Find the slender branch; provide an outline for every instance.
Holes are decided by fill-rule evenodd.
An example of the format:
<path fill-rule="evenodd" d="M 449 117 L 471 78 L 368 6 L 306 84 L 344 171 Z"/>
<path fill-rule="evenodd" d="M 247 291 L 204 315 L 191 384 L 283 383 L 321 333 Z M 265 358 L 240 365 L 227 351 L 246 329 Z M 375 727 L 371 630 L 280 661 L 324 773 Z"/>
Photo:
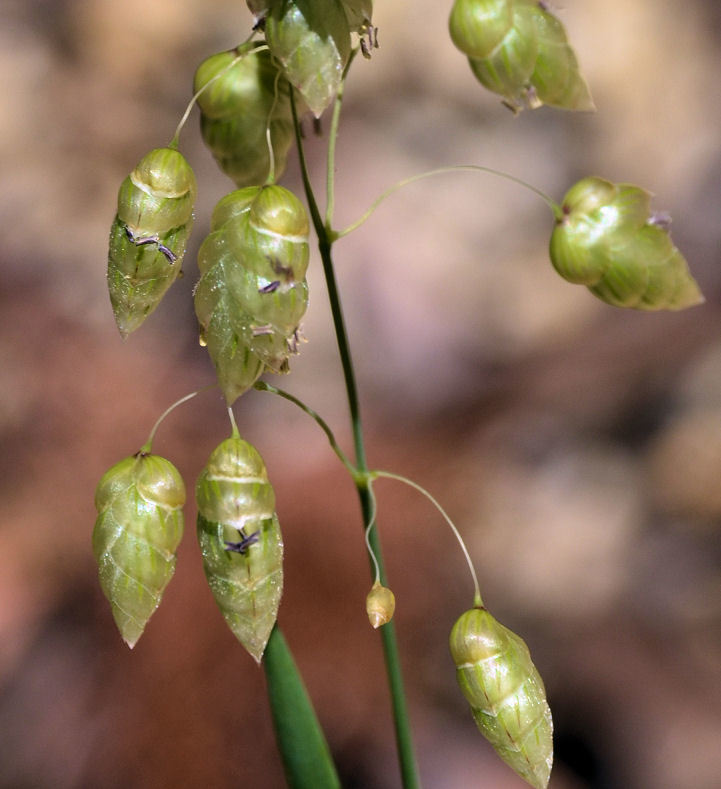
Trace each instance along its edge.
<path fill-rule="evenodd" d="M 309 177 L 294 99 L 291 90 L 291 105 L 294 121 L 296 139 L 303 182 L 311 216 L 318 239 L 319 250 L 323 266 L 339 353 L 342 365 L 351 419 L 357 472 L 355 480 L 362 511 L 364 528 L 374 517 L 371 492 L 368 487 L 367 466 L 360 413 L 358 393 L 345 324 L 332 261 L 331 249 L 334 238 L 324 224 L 320 214 Z M 404 789 L 420 789 L 413 747 L 394 622 L 390 622 L 380 629 L 393 711 L 394 724 L 402 781 Z M 377 527 L 370 532 L 369 541 L 378 565 L 378 572 L 382 585 L 387 586 Z M 332 133 L 337 132 L 337 121 Z"/>
<path fill-rule="evenodd" d="M 356 221 L 343 230 L 334 232 L 334 239 L 342 238 L 361 226 L 374 212 L 384 200 L 405 186 L 432 176 L 443 174 L 455 171 L 480 172 L 491 174 L 518 184 L 529 190 L 541 198 L 551 209 L 556 219 L 562 219 L 562 208 L 543 192 L 525 181 L 509 174 L 492 168 L 476 165 L 455 165 L 436 169 L 415 175 L 402 180 L 391 186 L 379 195 L 366 212 Z"/>
<path fill-rule="evenodd" d="M 259 391 L 266 391 L 277 395 L 293 403 L 315 420 L 326 435 L 332 449 L 353 477 L 355 478 L 357 471 L 345 454 L 340 448 L 331 429 L 318 413 L 291 394 L 264 381 L 259 381 L 254 384 L 254 388 Z"/>
<path fill-rule="evenodd" d="M 334 103 L 329 134 L 327 157 L 326 188 L 326 214 L 325 227 L 331 238 L 334 238 L 332 227 L 335 199 L 334 193 L 335 173 L 335 152 L 339 126 L 339 122 L 345 85 L 345 80 L 358 48 L 352 50 L 336 95 Z"/>
<path fill-rule="evenodd" d="M 167 408 L 156 421 L 150 432 L 147 440 L 140 451 L 149 454 L 152 449 L 152 443 L 159 427 L 166 417 L 179 406 L 198 395 L 200 393 L 214 387 L 217 384 L 212 384 L 184 396 Z"/>
<path fill-rule="evenodd" d="M 427 498 L 436 508 L 448 524 L 460 546 L 467 563 L 474 585 L 474 606 L 480 607 L 483 605 L 476 572 L 471 558 L 462 536 L 450 517 L 436 499 L 424 488 L 412 480 L 400 475 L 391 472 L 379 470 L 373 470 L 370 474 L 371 479 L 378 478 L 385 478 L 395 480 L 403 483 L 411 487 L 419 492 Z"/>

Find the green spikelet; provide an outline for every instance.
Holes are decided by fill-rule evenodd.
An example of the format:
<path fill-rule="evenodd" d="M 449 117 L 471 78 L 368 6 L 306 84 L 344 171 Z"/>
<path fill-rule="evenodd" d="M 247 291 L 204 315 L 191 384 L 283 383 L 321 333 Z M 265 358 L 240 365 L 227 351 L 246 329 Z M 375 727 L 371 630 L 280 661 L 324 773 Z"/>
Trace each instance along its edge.
<path fill-rule="evenodd" d="M 570 282 L 586 285 L 599 298 L 610 305 L 646 310 L 678 310 L 701 303 L 703 297 L 688 268 L 687 262 L 671 241 L 667 228 L 668 220 L 655 218 L 650 211 L 650 194 L 639 187 L 627 184 L 615 184 L 597 177 L 587 177 L 575 184 L 564 197 L 561 216 L 557 221 L 550 243 L 551 261 L 559 274 Z"/>
<path fill-rule="evenodd" d="M 195 292 L 195 309 L 201 328 L 201 341 L 206 344 L 216 369 L 220 385 L 229 404 L 253 385 L 264 371 L 287 372 L 289 354 L 296 352 L 297 328 L 307 306 L 307 287 L 305 276 L 308 263 L 308 219 L 304 207 L 293 194 L 280 185 L 242 188 L 224 197 L 214 209 L 210 233 L 199 249 L 198 265 L 201 276 Z"/>
<path fill-rule="evenodd" d="M 538 44 L 538 55 L 534 70 L 530 80 L 538 102 L 564 109 L 582 111 L 591 111 L 595 109 L 588 87 L 580 72 L 576 55 L 568 42 L 565 30 L 561 22 L 552 14 L 535 4 L 532 8 Z"/>
<path fill-rule="evenodd" d="M 580 73 L 575 53 L 568 43 L 565 29 L 559 20 L 545 8 L 545 4 L 531 0 L 456 0 L 452 9 L 449 24 L 450 35 L 455 45 L 468 56 L 471 69 L 479 81 L 490 90 L 504 97 L 506 104 L 516 111 L 528 106 L 533 108 L 546 104 L 565 109 L 585 111 L 593 110 L 594 106 L 586 83 Z"/>
<path fill-rule="evenodd" d="M 545 789 L 549 781 L 553 758 L 552 721 L 542 680 L 532 661 L 527 646 L 521 638 L 498 622 L 485 608 L 479 607 L 465 612 L 456 622 L 450 635 L 450 651 L 456 667 L 458 683 L 470 706 L 478 727 L 504 761 L 527 782 L 537 789 Z"/>
<path fill-rule="evenodd" d="M 184 157 L 174 148 L 160 148 L 152 151 L 143 158 L 135 169 L 123 182 L 119 190 L 117 214 L 112 226 L 110 236 L 107 278 L 111 303 L 118 328 L 124 338 L 139 327 L 150 313 L 157 307 L 165 293 L 179 275 L 193 221 L 193 210 L 197 189 L 194 174 Z"/>
<path fill-rule="evenodd" d="M 451 38 L 455 46 L 471 58 L 488 58 L 511 30 L 513 26 L 513 3 L 508 0 L 456 0 L 452 8 L 449 24 Z"/>
<path fill-rule="evenodd" d="M 220 74 L 197 98 L 201 113 L 201 128 L 203 139 L 215 158 L 220 168 L 240 187 L 263 183 L 267 180 L 271 171 L 271 161 L 266 132 L 269 127 L 273 152 L 274 180 L 280 178 L 285 169 L 287 156 L 293 137 L 293 124 L 290 103 L 288 82 L 279 72 L 267 50 L 255 51 L 260 44 L 251 43 L 233 50 L 212 55 L 200 64 L 194 77 L 194 93 Z M 245 56 L 232 66 L 227 68 L 240 54 Z"/>
<path fill-rule="evenodd" d="M 373 6 L 372 0 L 341 0 L 348 22 L 351 32 L 362 33 L 366 31 L 372 20 Z"/>
<path fill-rule="evenodd" d="M 272 54 L 281 64 L 288 80 L 299 92 L 315 116 L 319 117 L 332 100 L 339 87 L 351 50 L 350 27 L 343 0 L 269 0 L 265 24 L 266 40 Z M 353 2 L 348 4 L 354 17 L 356 6 L 363 6 Z"/>
<path fill-rule="evenodd" d="M 222 442 L 212 453 L 197 482 L 196 495 L 198 510 L 198 537 L 206 576 L 213 595 L 230 629 L 256 661 L 260 662 L 277 615 L 283 585 L 282 562 L 283 545 L 278 519 L 274 512 L 275 498 L 262 458 L 252 446 L 235 435 Z"/>
<path fill-rule="evenodd" d="M 123 639 L 132 649 L 140 637 L 149 619 L 160 603 L 162 595 L 175 570 L 177 548 L 183 533 L 183 507 L 186 496 L 184 483 L 178 471 L 170 462 L 159 456 L 140 452 L 119 462 L 102 477 L 96 490 L 95 503 L 98 514 L 93 533 L 93 550 L 98 566 L 101 586 L 111 605 L 114 618 Z"/>

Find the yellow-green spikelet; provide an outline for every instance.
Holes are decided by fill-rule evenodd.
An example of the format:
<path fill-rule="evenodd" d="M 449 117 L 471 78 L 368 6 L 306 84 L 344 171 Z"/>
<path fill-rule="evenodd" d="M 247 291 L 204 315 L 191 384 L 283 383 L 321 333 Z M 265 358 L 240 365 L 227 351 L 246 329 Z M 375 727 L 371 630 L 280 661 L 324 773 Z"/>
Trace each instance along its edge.
<path fill-rule="evenodd" d="M 586 285 L 594 295 L 613 306 L 647 310 L 678 310 L 701 303 L 704 297 L 689 271 L 687 261 L 672 242 L 666 226 L 655 219 L 650 210 L 650 194 L 642 188 L 628 184 L 616 184 L 594 176 L 582 179 L 569 189 L 563 200 L 560 214 L 550 240 L 550 255 L 553 266 L 562 277 L 571 282 Z"/>
<path fill-rule="evenodd" d="M 159 456 L 140 452 L 117 463 L 100 480 L 94 497 L 98 514 L 92 537 L 93 551 L 98 565 L 101 586 L 111 605 L 113 616 L 123 639 L 132 648 L 138 641 L 149 619 L 159 605 L 164 591 L 175 570 L 177 548 L 183 533 L 183 507 L 186 496 L 184 483 L 177 469 L 167 460 Z"/>
<path fill-rule="evenodd" d="M 187 243 L 193 224 L 193 212 L 197 191 L 195 176 L 187 161 L 175 148 L 159 148 L 143 157 L 131 174 L 123 182 L 119 190 L 117 212 L 110 234 L 107 276 L 108 289 L 116 323 L 123 337 L 136 330 L 157 307 L 168 289 L 180 274 Z"/>
<path fill-rule="evenodd" d="M 450 651 L 456 666 L 458 683 L 470 706 L 479 730 L 487 738 L 498 754 L 510 767 L 536 789 L 545 789 L 549 781 L 553 758 L 552 720 L 543 682 L 531 659 L 528 648 L 521 638 L 498 622 L 485 608 L 477 607 L 462 614 L 453 627 L 450 638 Z"/>
<path fill-rule="evenodd" d="M 205 574 L 214 597 L 230 629 L 256 661 L 260 662 L 277 615 L 283 584 L 282 558 L 283 546 L 279 523 L 274 510 L 275 498 L 262 458 L 250 444 L 235 436 L 222 442 L 212 453 L 197 482 L 196 495 L 198 510 L 198 537 Z M 228 543 L 238 543 L 246 539 L 243 551 L 228 550 Z"/>

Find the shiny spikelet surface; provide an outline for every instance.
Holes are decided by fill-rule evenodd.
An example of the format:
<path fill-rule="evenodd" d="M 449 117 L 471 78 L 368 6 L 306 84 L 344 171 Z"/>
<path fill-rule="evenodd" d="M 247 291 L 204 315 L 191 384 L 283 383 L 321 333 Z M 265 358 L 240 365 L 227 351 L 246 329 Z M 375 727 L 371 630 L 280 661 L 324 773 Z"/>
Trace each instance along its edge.
<path fill-rule="evenodd" d="M 266 132 L 269 127 L 273 153 L 274 175 L 276 180 L 282 176 L 293 137 L 293 129 L 288 82 L 280 73 L 267 50 L 257 51 L 258 44 L 251 43 L 232 50 L 215 54 L 203 61 L 195 72 L 194 93 L 210 82 L 198 99 L 201 115 L 201 129 L 203 138 L 221 169 L 240 187 L 263 183 L 269 177 L 271 162 Z M 236 64 L 230 66 L 239 55 L 243 56 Z"/>
<path fill-rule="evenodd" d="M 193 211 L 197 190 L 194 174 L 184 157 L 176 149 L 160 148 L 148 153 L 121 185 L 118 195 L 118 210 L 110 234 L 107 279 L 111 303 L 118 328 L 123 337 L 136 330 L 155 309 L 180 273 L 188 239 L 193 225 Z"/>
<path fill-rule="evenodd" d="M 614 306 L 646 310 L 678 310 L 701 303 L 704 298 L 690 272 L 686 260 L 673 243 L 665 224 L 656 222 L 650 208 L 650 194 L 642 188 L 628 184 L 615 184 L 597 177 L 587 177 L 578 182 L 567 192 L 562 204 L 562 214 L 551 237 L 550 252 L 552 264 L 561 276 L 571 282 L 588 286 L 592 293 L 605 302 Z"/>
<path fill-rule="evenodd" d="M 536 108 L 544 104 L 568 110 L 589 111 L 595 108 L 587 85 L 581 74 L 575 53 L 569 43 L 562 23 L 538 0 L 455 0 L 448 26 L 455 46 L 467 55 L 474 75 L 488 89 L 504 97 L 505 103 L 516 112 L 526 107 Z"/>
<path fill-rule="evenodd" d="M 319 117 L 332 100 L 338 89 L 350 54 L 351 44 L 351 30 L 345 8 L 341 0 L 271 0 L 265 22 L 266 40 L 272 54 L 282 65 L 286 78 L 299 92 L 312 112 Z"/>
<path fill-rule="evenodd" d="M 149 619 L 159 605 L 164 591 L 175 570 L 177 548 L 183 533 L 183 507 L 186 496 L 184 483 L 177 469 L 168 460 L 156 455 L 140 453 L 116 463 L 100 480 L 95 495 L 95 503 L 98 514 L 93 533 L 93 550 L 98 566 L 101 586 L 111 605 L 113 616 L 123 639 L 132 648 L 140 637 Z"/>
<path fill-rule="evenodd" d="M 307 307 L 308 293 L 305 276 L 308 264 L 308 219 L 304 207 L 294 195 L 282 186 L 247 187 L 229 194 L 218 203 L 213 214 L 210 233 L 201 246 L 198 256 L 199 279 L 194 296 L 195 310 L 201 329 L 201 341 L 206 344 L 217 373 L 219 382 L 229 404 L 253 385 L 264 371 L 287 372 L 289 356 L 297 352 L 296 332 Z"/>
<path fill-rule="evenodd" d="M 277 615 L 283 584 L 282 558 L 283 546 L 279 523 L 274 510 L 275 499 L 262 458 L 251 445 L 239 438 L 231 438 L 224 441 L 215 449 L 198 480 L 196 488 L 198 511 L 198 537 L 205 574 L 214 597 L 230 629 L 256 661 L 260 662 Z M 241 551 L 228 550 L 228 543 L 243 546 Z"/>
<path fill-rule="evenodd" d="M 450 651 L 456 666 L 458 683 L 469 704 L 478 727 L 504 761 L 527 782 L 538 789 L 545 789 L 549 781 L 553 758 L 552 721 L 542 680 L 532 661 L 527 646 L 521 638 L 502 625 L 484 608 L 474 608 L 464 613 L 456 622 L 450 635 Z"/>

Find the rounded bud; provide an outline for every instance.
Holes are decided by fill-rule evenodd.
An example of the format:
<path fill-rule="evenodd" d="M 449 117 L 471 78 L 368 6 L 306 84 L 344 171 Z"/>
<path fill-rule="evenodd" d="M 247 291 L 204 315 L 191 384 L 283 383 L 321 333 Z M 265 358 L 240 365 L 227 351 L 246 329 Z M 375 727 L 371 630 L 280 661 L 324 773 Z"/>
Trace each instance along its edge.
<path fill-rule="evenodd" d="M 104 474 L 96 489 L 95 504 L 98 514 L 93 533 L 93 551 L 98 564 L 101 587 L 110 602 L 114 618 L 123 639 L 132 648 L 140 637 L 149 619 L 160 603 L 163 593 L 175 570 L 177 548 L 183 533 L 183 507 L 186 496 L 184 483 L 177 469 L 167 460 L 157 455 L 138 453 L 119 462 Z"/>
<path fill-rule="evenodd" d="M 256 661 L 260 662 L 277 615 L 283 584 L 282 556 L 283 546 L 279 523 L 274 511 L 275 499 L 262 458 L 252 446 L 238 437 L 232 437 L 222 442 L 212 453 L 197 482 L 196 497 L 198 508 L 198 537 L 205 573 L 212 593 L 230 629 Z"/>
<path fill-rule="evenodd" d="M 458 683 L 469 704 L 478 727 L 504 761 L 527 782 L 538 789 L 545 789 L 549 781 L 553 758 L 552 721 L 542 680 L 532 661 L 526 644 L 520 637 L 502 625 L 483 607 L 466 611 L 456 622 L 450 635 L 450 651 L 457 670 Z"/>
<path fill-rule="evenodd" d="M 650 194 L 639 187 L 627 184 L 615 184 L 597 177 L 587 177 L 575 184 L 564 197 L 559 218 L 550 240 L 550 255 L 553 266 L 562 277 L 571 282 L 585 285 L 600 299 L 615 306 L 649 310 L 677 310 L 700 303 L 703 299 L 697 284 L 690 274 L 686 261 L 670 239 L 667 227 L 656 223 L 650 211 Z"/>
<path fill-rule="evenodd" d="M 390 622 L 393 616 L 395 609 L 395 598 L 393 592 L 388 588 L 383 586 L 376 582 L 367 596 L 366 601 L 366 609 L 371 625 L 375 629 Z"/>

